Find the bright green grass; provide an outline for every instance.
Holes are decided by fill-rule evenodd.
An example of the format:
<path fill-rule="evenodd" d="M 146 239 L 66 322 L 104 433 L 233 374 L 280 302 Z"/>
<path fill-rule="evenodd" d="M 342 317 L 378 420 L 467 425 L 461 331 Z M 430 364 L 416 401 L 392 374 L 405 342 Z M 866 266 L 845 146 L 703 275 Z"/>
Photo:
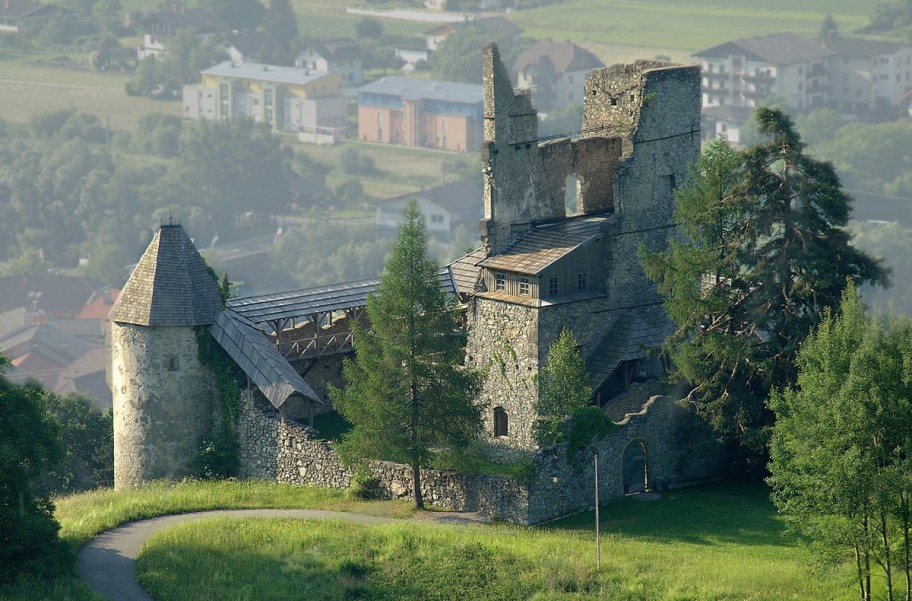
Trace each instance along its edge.
<path fill-rule="evenodd" d="M 601 573 L 596 570 L 593 531 L 573 530 L 591 522 L 591 513 L 543 529 L 500 526 L 451 528 L 417 523 L 395 523 L 373 527 L 336 522 L 324 523 L 299 520 L 250 520 L 222 518 L 182 525 L 153 537 L 144 547 L 137 566 L 140 580 L 158 601 L 207 598 L 279 601 L 298 599 L 486 599 L 737 600 L 854 599 L 850 569 L 811 576 L 804 567 L 803 552 L 793 539 L 780 536 L 781 526 L 761 487 L 731 491 L 720 488 L 674 492 L 653 503 L 626 500 L 604 507 Z"/>
<path fill-rule="evenodd" d="M 262 481 L 224 481 L 212 482 L 156 483 L 133 491 L 118 491 L 104 489 L 56 499 L 56 516 L 61 524 L 61 537 L 77 550 L 99 533 L 125 523 L 156 516 L 214 509 L 281 508 L 321 509 L 356 512 L 388 517 L 405 518 L 412 514 L 411 503 L 400 501 L 366 502 L 348 499 L 343 491 L 280 484 Z M 0 601 L 93 601 L 98 599 L 76 575 L 62 575 L 57 581 L 30 583 L 15 587 L 0 587 Z"/>
<path fill-rule="evenodd" d="M 695 0 L 687 3 L 676 0 L 576 0 L 570 2 L 528 11 L 516 11 L 510 18 L 524 28 L 526 36 L 536 38 L 570 39 L 582 45 L 607 45 L 662 48 L 695 52 L 729 40 L 765 34 L 789 31 L 802 35 L 816 36 L 825 13 L 833 13 L 842 31 L 849 32 L 867 24 L 874 1 L 820 0 L 755 2 L 751 0 Z M 608 63 L 612 57 L 601 57 Z"/>
<path fill-rule="evenodd" d="M 231 481 L 189 482 L 176 484 L 155 483 L 133 491 L 117 491 L 105 489 L 58 499 L 56 515 L 62 526 L 61 537 L 80 547 L 98 533 L 124 523 L 156 516 L 214 509 L 277 508 L 326 509 L 341 511 L 351 511 L 396 517 L 410 516 L 409 504 L 404 502 L 366 503 L 348 499 L 344 491 L 320 488 L 287 485 L 257 480 Z"/>

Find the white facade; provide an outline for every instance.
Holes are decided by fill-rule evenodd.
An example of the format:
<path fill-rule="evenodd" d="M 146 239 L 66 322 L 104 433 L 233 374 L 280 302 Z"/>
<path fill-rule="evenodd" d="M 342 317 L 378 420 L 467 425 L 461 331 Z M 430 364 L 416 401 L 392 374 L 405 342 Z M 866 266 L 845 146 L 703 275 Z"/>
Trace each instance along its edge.
<path fill-rule="evenodd" d="M 829 77 L 826 60 L 820 59 L 793 64 L 779 65 L 748 59 L 743 55 L 734 55 L 724 59 L 703 59 L 702 64 L 702 86 L 703 106 L 708 107 L 725 105 L 755 107 L 766 97 L 775 96 L 784 99 L 789 106 L 799 109 L 818 107 L 826 105 L 829 93 Z"/>
<path fill-rule="evenodd" d="M 539 110 L 546 110 L 565 107 L 571 104 L 581 104 L 583 100 L 583 91 L 585 79 L 590 69 L 568 72 L 561 74 L 554 74 L 553 72 L 541 73 L 534 67 L 530 67 L 525 70 L 517 73 L 517 89 L 531 91 L 534 103 Z"/>
<path fill-rule="evenodd" d="M 313 46 L 307 46 L 295 56 L 295 66 L 312 70 L 336 73 L 342 76 L 342 86 L 360 85 L 363 81 L 362 58 L 353 56 L 342 59 L 335 59 L 322 53 Z"/>

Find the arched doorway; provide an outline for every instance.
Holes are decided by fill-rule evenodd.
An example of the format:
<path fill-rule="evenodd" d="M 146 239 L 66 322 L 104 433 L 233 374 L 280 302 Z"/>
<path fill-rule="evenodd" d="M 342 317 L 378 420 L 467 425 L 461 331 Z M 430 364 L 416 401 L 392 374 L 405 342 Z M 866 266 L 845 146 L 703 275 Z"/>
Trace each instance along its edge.
<path fill-rule="evenodd" d="M 647 455 L 646 447 L 642 441 L 636 440 L 629 443 L 624 450 L 622 461 L 623 487 L 624 494 L 628 494 L 641 492 L 645 492 L 648 488 Z"/>

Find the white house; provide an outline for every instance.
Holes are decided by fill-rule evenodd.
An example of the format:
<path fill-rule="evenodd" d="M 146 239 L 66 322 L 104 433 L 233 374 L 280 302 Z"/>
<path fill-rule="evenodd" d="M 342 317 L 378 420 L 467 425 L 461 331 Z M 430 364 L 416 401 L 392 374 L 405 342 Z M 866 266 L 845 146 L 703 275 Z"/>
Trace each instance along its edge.
<path fill-rule="evenodd" d="M 582 103 L 585 78 L 592 69 L 605 67 L 604 63 L 589 51 L 569 41 L 557 42 L 550 40 L 541 40 L 521 53 L 512 67 L 516 77 L 516 89 L 531 91 L 534 104 L 538 110 L 543 111 L 562 108 L 570 104 Z"/>
<path fill-rule="evenodd" d="M 772 96 L 781 97 L 790 106 L 798 110 L 827 105 L 830 87 L 828 61 L 834 52 L 813 41 L 791 33 L 779 33 L 727 42 L 694 54 L 702 61 L 702 101 L 704 107 L 727 105 L 756 107 L 762 99 Z"/>
<path fill-rule="evenodd" d="M 204 8 L 188 8 L 172 4 L 170 8 L 146 17 L 141 23 L 144 32 L 143 43 L 136 51 L 140 60 L 147 56 L 153 55 L 158 57 L 164 53 L 167 42 L 178 30 L 187 29 L 193 31 L 200 39 L 209 39 L 219 33 L 227 30 L 227 26 L 223 20 L 212 12 Z"/>
<path fill-rule="evenodd" d="M 361 52 L 357 43 L 349 39 L 329 39 L 322 41 L 313 41 L 300 50 L 295 57 L 295 66 L 302 68 L 339 74 L 342 78 L 342 84 L 347 87 L 359 85 L 363 80 L 363 74 Z"/>
<path fill-rule="evenodd" d="M 456 227 L 462 225 L 468 232 L 475 233 L 483 213 L 482 191 L 479 184 L 468 182 L 458 182 L 427 189 L 380 201 L 376 205 L 376 224 L 381 232 L 395 234 L 400 228 L 404 210 L 409 202 L 416 201 L 425 219 L 425 227 L 427 232 L 441 240 L 450 240 Z"/>
<path fill-rule="evenodd" d="M 823 44 L 835 53 L 829 59 L 831 90 L 831 101 L 838 112 L 860 114 L 896 106 L 907 92 L 912 89 L 912 48 L 902 43 L 830 36 Z"/>

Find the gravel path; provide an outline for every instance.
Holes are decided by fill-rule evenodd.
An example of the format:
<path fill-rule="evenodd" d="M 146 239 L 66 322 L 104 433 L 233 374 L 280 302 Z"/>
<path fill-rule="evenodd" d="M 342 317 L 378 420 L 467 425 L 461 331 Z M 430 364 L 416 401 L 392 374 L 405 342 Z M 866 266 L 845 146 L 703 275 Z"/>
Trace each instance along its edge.
<path fill-rule="evenodd" d="M 160 530 L 168 528 L 182 522 L 217 516 L 225 516 L 247 518 L 259 517 L 272 518 L 297 518 L 327 520 L 336 519 L 367 524 L 391 522 L 391 519 L 353 513 L 313 510 L 252 509 L 248 510 L 218 510 L 159 517 L 127 524 L 100 534 L 93 541 L 82 548 L 79 554 L 78 569 L 80 575 L 94 591 L 113 601 L 152 601 L 151 597 L 137 584 L 135 577 L 135 560 L 142 545 L 149 536 Z"/>

